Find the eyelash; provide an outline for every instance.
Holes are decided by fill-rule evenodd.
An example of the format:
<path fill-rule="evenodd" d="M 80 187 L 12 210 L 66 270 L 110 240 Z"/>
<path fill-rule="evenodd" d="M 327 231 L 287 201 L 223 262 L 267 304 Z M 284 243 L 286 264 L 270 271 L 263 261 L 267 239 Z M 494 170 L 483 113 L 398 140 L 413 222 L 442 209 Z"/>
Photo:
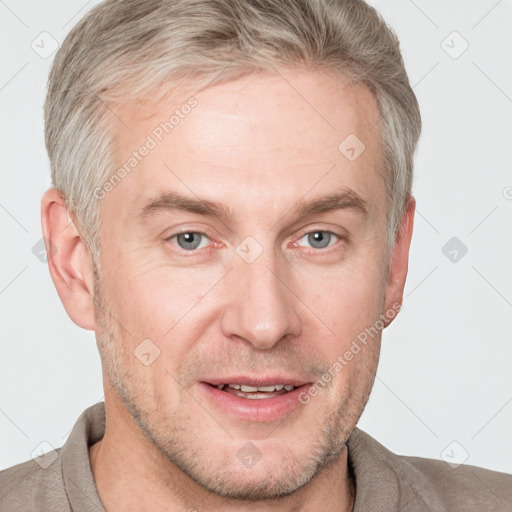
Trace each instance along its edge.
<path fill-rule="evenodd" d="M 202 231 L 197 231 L 188 229 L 184 229 L 177 232 L 170 236 L 165 239 L 166 242 L 170 242 L 181 234 L 197 234 L 208 238 L 211 242 L 212 238 L 209 234 Z M 204 250 L 210 251 L 213 248 L 209 246 L 207 248 L 187 250 L 183 249 L 176 244 L 172 244 L 179 253 L 186 256 L 193 256 L 198 255 L 199 251 L 204 252 Z"/>
<path fill-rule="evenodd" d="M 307 231 L 298 236 L 293 244 L 310 234 L 321 232 L 322 233 L 327 233 L 333 236 L 337 239 L 336 242 L 324 248 L 316 248 L 310 247 L 306 252 L 307 254 L 312 253 L 318 253 L 327 254 L 333 251 L 338 244 L 337 242 L 342 241 L 349 243 L 349 238 L 333 231 L 320 229 L 312 229 L 314 230 Z M 164 240 L 168 242 L 176 238 L 181 234 L 189 233 L 192 234 L 197 234 L 206 237 L 211 241 L 212 237 L 207 233 L 200 231 L 189 230 L 185 229 L 175 233 Z M 178 245 L 173 244 L 176 249 L 182 254 L 189 256 L 194 256 L 200 251 L 213 249 L 209 247 L 198 249 L 194 249 L 188 250 L 180 248 Z"/>
<path fill-rule="evenodd" d="M 295 244 L 300 240 L 308 235 L 315 233 L 327 233 L 331 235 L 336 239 L 334 243 L 330 243 L 331 241 L 328 242 L 331 244 L 323 248 L 306 247 L 306 254 L 314 253 L 325 255 L 330 253 L 339 249 L 338 245 L 340 241 L 348 242 L 348 237 L 340 234 L 333 231 L 320 229 L 315 229 L 302 233 L 293 244 Z"/>

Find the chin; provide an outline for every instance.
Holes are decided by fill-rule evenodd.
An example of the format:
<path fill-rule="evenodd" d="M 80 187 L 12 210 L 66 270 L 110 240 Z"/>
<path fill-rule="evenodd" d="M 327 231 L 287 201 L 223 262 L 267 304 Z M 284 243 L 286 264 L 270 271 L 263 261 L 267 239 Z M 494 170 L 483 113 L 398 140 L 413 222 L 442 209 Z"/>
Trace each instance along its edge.
<path fill-rule="evenodd" d="M 289 496 L 308 484 L 319 471 L 318 464 L 298 464 L 290 465 L 290 460 L 281 459 L 271 464 L 260 461 L 252 468 L 239 467 L 233 468 L 226 467 L 213 472 L 204 473 L 199 471 L 197 467 L 185 472 L 198 484 L 208 491 L 221 497 L 233 500 L 251 502 L 255 501 L 276 500 Z"/>
<path fill-rule="evenodd" d="M 269 442 L 262 446 L 260 442 L 261 451 L 250 442 L 242 443 L 242 448 L 222 445 L 210 445 L 207 453 L 199 450 L 193 458 L 169 449 L 166 454 L 169 461 L 204 489 L 218 496 L 232 500 L 249 502 L 271 500 L 278 500 L 295 493 L 308 484 L 323 471 L 337 462 L 345 447 L 344 443 L 338 444 L 339 449 L 335 448 L 331 439 L 324 439 L 320 443 L 300 447 L 300 453 L 294 452 L 299 447 L 293 443 L 284 443 Z"/>

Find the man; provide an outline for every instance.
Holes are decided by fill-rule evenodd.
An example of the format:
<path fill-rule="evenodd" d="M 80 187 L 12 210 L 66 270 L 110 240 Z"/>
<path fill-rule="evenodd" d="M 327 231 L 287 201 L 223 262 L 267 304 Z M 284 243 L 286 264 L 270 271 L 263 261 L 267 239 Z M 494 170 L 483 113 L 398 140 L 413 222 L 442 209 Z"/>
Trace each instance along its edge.
<path fill-rule="evenodd" d="M 42 221 L 51 275 L 67 313 L 78 326 L 95 331 L 103 366 L 105 401 L 84 411 L 54 462 L 30 461 L 1 472 L 1 510 L 367 510 L 508 510 L 512 505 L 511 476 L 469 466 L 453 469 L 441 461 L 394 455 L 356 427 L 373 385 L 379 357 L 381 334 L 399 312 L 406 277 L 415 206 L 411 192 L 413 157 L 420 130 L 420 114 L 402 62 L 397 39 L 374 10 L 359 0 L 190 0 L 108 1 L 94 8 L 69 34 L 52 66 L 45 112 L 46 138 L 54 185 L 42 199 Z"/>

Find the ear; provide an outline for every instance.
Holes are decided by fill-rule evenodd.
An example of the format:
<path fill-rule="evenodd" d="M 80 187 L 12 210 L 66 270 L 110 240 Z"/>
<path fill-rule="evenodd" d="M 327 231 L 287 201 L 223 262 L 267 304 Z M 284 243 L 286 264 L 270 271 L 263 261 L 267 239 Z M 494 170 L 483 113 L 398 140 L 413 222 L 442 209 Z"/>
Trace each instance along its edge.
<path fill-rule="evenodd" d="M 399 229 L 395 246 L 391 251 L 386 290 L 385 307 L 385 312 L 392 309 L 396 311 L 396 304 L 402 304 L 403 298 L 403 292 L 408 269 L 409 250 L 413 231 L 413 224 L 416 202 L 413 196 L 409 196 L 408 204 Z M 393 316 L 393 318 L 386 320 L 386 326 L 389 325 L 396 316 Z"/>
<path fill-rule="evenodd" d="M 63 198 L 56 188 L 51 188 L 44 193 L 41 204 L 41 215 L 43 235 L 46 247 L 49 270 L 55 286 L 66 311 L 75 324 L 86 329 L 95 330 L 96 326 L 94 311 L 94 285 L 92 259 L 88 246 L 79 233 L 75 224 L 76 220 L 73 213 L 68 211 Z"/>

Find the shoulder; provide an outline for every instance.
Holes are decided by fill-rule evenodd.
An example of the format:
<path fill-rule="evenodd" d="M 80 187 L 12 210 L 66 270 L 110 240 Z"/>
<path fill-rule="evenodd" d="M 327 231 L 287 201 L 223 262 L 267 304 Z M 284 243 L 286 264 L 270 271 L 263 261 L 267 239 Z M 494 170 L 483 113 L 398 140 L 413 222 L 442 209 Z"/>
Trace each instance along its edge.
<path fill-rule="evenodd" d="M 378 493 L 386 496 L 395 503 L 400 510 L 404 511 L 408 510 L 465 511 L 491 510 L 495 512 L 512 510 L 512 475 L 469 465 L 451 465 L 444 461 L 419 457 L 406 456 L 393 453 L 365 432 L 356 429 L 349 441 L 349 458 L 354 467 L 357 485 L 359 480 L 369 493 Z"/>
<path fill-rule="evenodd" d="M 6 512 L 18 510 L 69 510 L 69 503 L 65 492 L 62 478 L 60 454 L 60 448 L 42 456 L 13 466 L 0 472 L 0 509 Z"/>
<path fill-rule="evenodd" d="M 469 465 L 450 466 L 446 461 L 416 457 L 395 455 L 397 462 L 403 469 L 406 475 L 405 481 L 415 489 L 419 497 L 424 499 L 428 503 L 438 503 L 448 510 L 510 510 L 512 506 L 512 475 Z M 421 484 L 421 489 L 417 484 Z"/>
<path fill-rule="evenodd" d="M 57 510 L 63 512 L 73 510 L 104 510 L 96 488 L 90 464 L 89 447 L 103 437 L 105 426 L 105 404 L 101 402 L 86 409 L 77 420 L 63 447 L 51 450 L 43 455 L 0 472 L 0 510 L 5 511 Z"/>

